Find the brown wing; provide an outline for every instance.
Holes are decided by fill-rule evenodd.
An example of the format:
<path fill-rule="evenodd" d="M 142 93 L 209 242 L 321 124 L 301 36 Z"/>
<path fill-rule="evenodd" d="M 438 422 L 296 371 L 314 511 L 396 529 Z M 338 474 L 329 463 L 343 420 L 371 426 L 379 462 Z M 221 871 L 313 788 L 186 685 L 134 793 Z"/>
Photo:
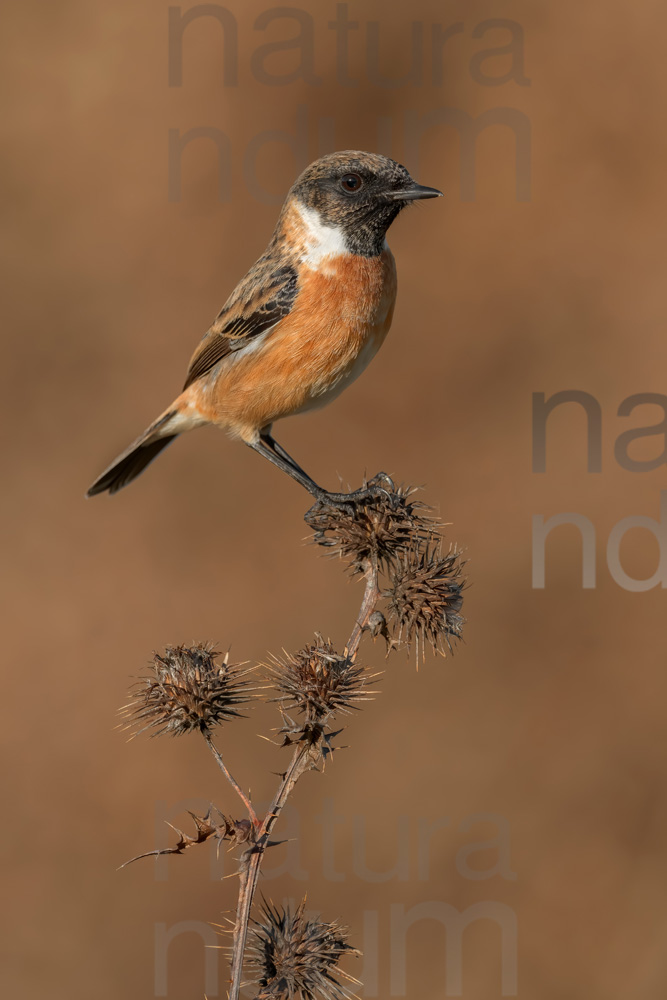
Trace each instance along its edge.
<path fill-rule="evenodd" d="M 206 374 L 221 360 L 233 352 L 241 349 L 253 339 L 274 326 L 291 311 L 297 294 L 297 270 L 290 265 L 277 266 L 275 260 L 266 256 L 256 263 L 236 289 L 201 342 L 191 360 L 186 379 L 184 389 Z"/>

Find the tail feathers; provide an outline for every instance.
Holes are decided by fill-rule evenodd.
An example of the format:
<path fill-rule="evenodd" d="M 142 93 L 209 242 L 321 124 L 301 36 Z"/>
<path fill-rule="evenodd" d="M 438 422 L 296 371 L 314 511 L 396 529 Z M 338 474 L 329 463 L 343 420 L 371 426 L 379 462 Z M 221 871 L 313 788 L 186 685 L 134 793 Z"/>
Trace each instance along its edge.
<path fill-rule="evenodd" d="M 178 434 L 160 436 L 159 431 L 175 416 L 175 412 L 169 412 L 160 418 L 152 425 L 109 466 L 88 489 L 86 496 L 91 497 L 107 491 L 112 495 L 136 478 Z"/>

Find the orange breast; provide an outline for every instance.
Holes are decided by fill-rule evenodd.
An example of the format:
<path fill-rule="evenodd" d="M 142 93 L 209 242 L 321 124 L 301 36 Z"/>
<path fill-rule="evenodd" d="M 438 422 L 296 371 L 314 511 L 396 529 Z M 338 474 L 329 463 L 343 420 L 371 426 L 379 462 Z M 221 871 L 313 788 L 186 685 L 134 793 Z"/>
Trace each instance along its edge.
<path fill-rule="evenodd" d="M 324 260 L 317 271 L 302 266 L 298 296 L 291 312 L 257 348 L 234 358 L 224 366 L 197 405 L 206 419 L 232 430 L 246 440 L 254 439 L 258 430 L 282 417 L 324 404 L 337 395 L 360 373 L 382 344 L 391 324 L 396 293 L 396 270 L 393 256 L 388 248 L 377 258 L 346 255 Z"/>

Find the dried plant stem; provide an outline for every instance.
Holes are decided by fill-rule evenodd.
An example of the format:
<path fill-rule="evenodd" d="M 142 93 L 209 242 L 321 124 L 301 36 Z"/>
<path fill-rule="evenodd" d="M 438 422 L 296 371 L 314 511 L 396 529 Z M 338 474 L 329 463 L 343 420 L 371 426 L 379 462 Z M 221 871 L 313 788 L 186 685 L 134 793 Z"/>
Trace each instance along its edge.
<path fill-rule="evenodd" d="M 388 651 L 402 644 L 422 654 L 425 642 L 442 655 L 462 633 L 462 561 L 456 547 L 444 552 L 436 524 L 409 488 L 397 487 L 382 473 L 368 484 L 378 488 L 362 503 L 344 506 L 318 501 L 305 516 L 316 543 L 345 561 L 352 574 L 365 580 L 362 602 L 346 645 L 341 653 L 319 633 L 299 651 L 272 657 L 264 665 L 266 683 L 256 687 L 249 675 L 257 668 L 218 660 L 220 654 L 209 644 L 170 647 L 154 655 L 151 671 L 132 689 L 132 700 L 123 710 L 129 724 L 155 735 L 199 732 L 248 814 L 241 818 L 225 815 L 211 806 L 203 817 L 190 813 L 196 829 L 189 835 L 179 830 L 175 846 L 145 853 L 138 857 L 180 854 L 199 843 L 227 841 L 240 852 L 238 901 L 233 932 L 229 1000 L 239 1000 L 243 969 L 260 990 L 254 997 L 302 996 L 344 1000 L 352 995 L 345 982 L 357 982 L 336 968 L 340 956 L 358 953 L 347 942 L 347 933 L 340 924 L 316 922 L 304 916 L 305 898 L 295 912 L 266 903 L 249 931 L 254 898 L 266 849 L 279 842 L 270 837 L 299 779 L 306 771 L 321 770 L 335 748 L 335 719 L 354 710 L 378 692 L 369 689 L 374 677 L 357 658 L 363 634 L 384 638 Z M 261 687 L 269 688 L 282 713 L 281 748 L 291 747 L 291 756 L 266 815 L 258 819 L 250 798 L 233 777 L 211 735 L 216 727 L 240 716 L 239 707 L 255 700 Z"/>
<path fill-rule="evenodd" d="M 365 629 L 381 595 L 379 588 L 377 558 L 371 557 L 367 562 L 365 568 L 366 585 L 363 599 L 359 614 L 346 647 L 346 655 L 354 660 L 356 656 L 364 629 Z"/>
<path fill-rule="evenodd" d="M 263 858 L 271 832 L 299 778 L 321 760 L 321 746 L 324 736 L 324 725 L 320 725 L 308 742 L 300 742 L 295 748 L 292 759 L 283 777 L 269 809 L 258 831 L 254 848 L 245 855 L 241 864 L 239 893 L 233 941 L 229 1000 L 238 1000 L 241 986 L 242 969 L 251 909 Z M 380 597 L 377 560 L 371 557 L 364 563 L 365 589 L 360 611 L 346 647 L 346 654 L 352 661 L 356 657 L 363 633 Z"/>
<path fill-rule="evenodd" d="M 248 812 L 250 820 L 255 828 L 259 828 L 260 824 L 251 802 L 225 765 L 221 754 L 208 733 L 204 733 L 203 735 L 206 742 L 219 767 L 231 785 L 243 802 Z"/>

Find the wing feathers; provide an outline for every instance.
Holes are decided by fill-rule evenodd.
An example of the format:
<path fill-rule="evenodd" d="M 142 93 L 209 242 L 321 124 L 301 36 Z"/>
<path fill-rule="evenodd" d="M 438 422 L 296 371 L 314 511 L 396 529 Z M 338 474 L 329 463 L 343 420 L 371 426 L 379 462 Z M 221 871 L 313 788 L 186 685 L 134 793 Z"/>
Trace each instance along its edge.
<path fill-rule="evenodd" d="M 295 267 L 282 265 L 278 268 L 270 257 L 259 260 L 235 291 L 200 344 L 191 360 L 184 387 L 185 390 L 194 382 L 205 375 L 220 361 L 235 351 L 242 349 L 249 341 L 267 331 L 281 321 L 291 310 L 297 294 L 297 273 Z"/>

